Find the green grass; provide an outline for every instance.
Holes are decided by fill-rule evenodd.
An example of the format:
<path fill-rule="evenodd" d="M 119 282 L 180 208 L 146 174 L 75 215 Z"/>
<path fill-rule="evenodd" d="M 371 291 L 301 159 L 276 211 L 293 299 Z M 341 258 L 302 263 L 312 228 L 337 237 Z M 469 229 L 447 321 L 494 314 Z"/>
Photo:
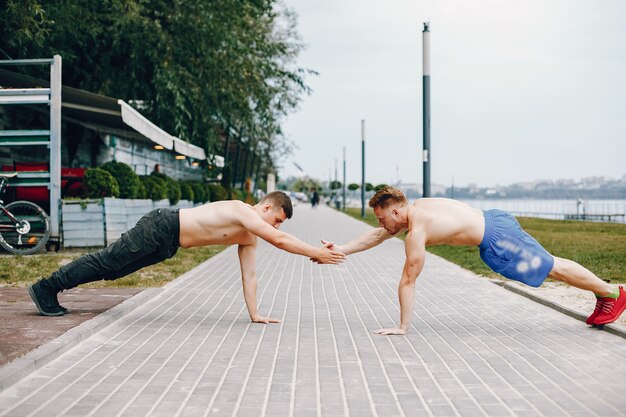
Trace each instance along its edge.
<path fill-rule="evenodd" d="M 584 266 L 602 278 L 613 283 L 626 282 L 626 225 L 622 224 L 551 220 L 532 218 L 517 218 L 521 225 L 526 231 L 534 237 L 553 255 L 573 260 Z M 444 245 L 427 247 L 428 251 L 476 273 L 488 277 L 502 277 L 486 266 L 479 257 L 478 247 L 464 247 Z M 345 213 L 376 227 L 378 223 L 372 209 L 367 209 L 365 219 L 360 218 L 360 209 L 348 208 Z M 399 236 L 402 240 L 405 236 Z"/>
<path fill-rule="evenodd" d="M 150 287 L 159 287 L 174 279 L 225 249 L 227 246 L 208 246 L 188 249 L 179 249 L 174 257 L 157 264 L 144 268 L 118 280 L 110 281 L 99 281 L 86 285 L 90 287 L 137 287 L 141 288 Z M 41 278 L 47 277 L 53 272 L 85 252 L 72 250 L 58 253 L 48 253 L 39 255 L 23 256 L 0 255 L 0 287 L 25 287 Z"/>

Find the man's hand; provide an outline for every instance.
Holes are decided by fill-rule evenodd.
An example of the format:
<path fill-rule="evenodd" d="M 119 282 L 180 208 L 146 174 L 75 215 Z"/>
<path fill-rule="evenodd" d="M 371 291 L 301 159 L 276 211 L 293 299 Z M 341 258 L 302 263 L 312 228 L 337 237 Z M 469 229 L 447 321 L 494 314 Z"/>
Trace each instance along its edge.
<path fill-rule="evenodd" d="M 373 333 L 381 335 L 406 335 L 409 331 L 401 328 L 389 328 L 387 329 L 380 329 L 373 332 Z"/>
<path fill-rule="evenodd" d="M 345 254 L 344 254 L 335 250 L 330 249 L 325 245 L 319 249 L 318 253 L 315 257 L 311 257 L 310 260 L 316 263 L 321 264 L 339 264 L 345 260 Z"/>
<path fill-rule="evenodd" d="M 328 242 L 321 239 L 322 244 L 322 248 L 319 250 L 323 251 L 326 249 L 332 253 L 338 254 L 342 257 L 334 259 L 337 261 L 325 262 L 320 259 L 323 257 L 311 257 L 310 260 L 315 263 L 321 264 L 328 263 L 332 263 L 334 264 L 343 262 L 345 258 L 345 254 L 342 253 L 340 247 L 334 244 L 334 242 Z"/>
<path fill-rule="evenodd" d="M 331 250 L 335 250 L 341 252 L 343 252 L 339 246 L 334 244 L 336 243 L 335 242 L 331 242 L 321 239 L 322 246 L 327 248 Z"/>
<path fill-rule="evenodd" d="M 282 321 L 268 317 L 255 316 L 251 318 L 251 321 L 255 323 L 262 323 L 266 324 L 271 323 L 279 323 Z"/>

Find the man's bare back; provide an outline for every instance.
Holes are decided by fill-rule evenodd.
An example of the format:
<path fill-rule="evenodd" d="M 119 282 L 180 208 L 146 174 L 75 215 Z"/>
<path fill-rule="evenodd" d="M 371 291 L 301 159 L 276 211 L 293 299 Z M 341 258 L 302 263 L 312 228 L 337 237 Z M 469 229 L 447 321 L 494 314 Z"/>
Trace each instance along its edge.
<path fill-rule="evenodd" d="M 243 216 L 257 216 L 252 207 L 244 202 L 230 200 L 210 203 L 190 209 L 181 209 L 179 213 L 180 227 L 180 244 L 183 248 L 212 245 L 247 244 L 253 244 L 256 237 L 245 228 L 241 220 Z"/>
<path fill-rule="evenodd" d="M 484 235 L 485 223 L 482 211 L 471 207 L 459 201 L 441 198 L 423 198 L 416 201 L 410 205 L 408 213 L 409 224 L 408 229 L 413 232 L 422 233 L 425 239 L 426 246 L 442 244 L 476 246 L 480 244 Z"/>

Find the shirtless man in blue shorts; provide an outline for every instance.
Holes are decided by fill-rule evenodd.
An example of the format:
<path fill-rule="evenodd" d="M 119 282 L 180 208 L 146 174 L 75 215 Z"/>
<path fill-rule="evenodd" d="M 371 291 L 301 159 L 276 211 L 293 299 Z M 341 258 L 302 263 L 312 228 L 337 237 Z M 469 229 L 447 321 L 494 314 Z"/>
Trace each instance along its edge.
<path fill-rule="evenodd" d="M 492 269 L 506 277 L 538 288 L 547 277 L 593 292 L 597 298 L 595 310 L 587 320 L 587 324 L 599 326 L 615 321 L 626 308 L 626 293 L 622 286 L 616 289 L 576 262 L 551 255 L 532 237 L 522 229 L 513 216 L 500 210 L 481 211 L 458 201 L 444 198 L 422 198 L 410 204 L 403 193 L 394 187 L 386 186 L 376 193 L 369 202 L 381 226 L 368 232 L 348 243 L 329 247 L 347 255 L 372 248 L 402 231 L 407 230 L 405 245 L 406 258 L 398 290 L 401 314 L 399 328 L 379 329 L 376 333 L 384 335 L 404 334 L 408 332 L 413 308 L 415 283 L 424 266 L 426 246 L 443 244 L 479 247 L 482 260 Z M 326 246 L 330 243 L 323 241 Z"/>

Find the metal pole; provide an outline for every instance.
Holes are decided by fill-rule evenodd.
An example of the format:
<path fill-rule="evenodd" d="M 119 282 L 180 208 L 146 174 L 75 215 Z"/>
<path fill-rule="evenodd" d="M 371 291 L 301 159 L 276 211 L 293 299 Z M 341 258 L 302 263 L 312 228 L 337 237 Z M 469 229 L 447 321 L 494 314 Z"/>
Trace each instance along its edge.
<path fill-rule="evenodd" d="M 345 212 L 346 206 L 346 149 L 347 148 L 343 147 L 343 177 L 342 198 L 343 202 L 342 207 Z"/>
<path fill-rule="evenodd" d="M 58 240 L 60 236 L 59 231 L 59 206 L 61 194 L 60 183 L 61 185 L 61 108 L 62 102 L 61 98 L 62 88 L 62 60 L 60 55 L 54 55 L 51 67 L 50 80 L 50 184 L 50 202 L 51 238 Z"/>
<path fill-rule="evenodd" d="M 431 197 L 430 170 L 430 161 L 431 157 L 430 152 L 430 72 L 430 33 L 429 28 L 430 22 L 425 22 L 423 32 L 423 197 Z"/>
<path fill-rule="evenodd" d="M 362 170 L 361 191 L 361 217 L 364 218 L 365 216 L 365 120 L 361 120 L 361 138 L 362 160 Z"/>

